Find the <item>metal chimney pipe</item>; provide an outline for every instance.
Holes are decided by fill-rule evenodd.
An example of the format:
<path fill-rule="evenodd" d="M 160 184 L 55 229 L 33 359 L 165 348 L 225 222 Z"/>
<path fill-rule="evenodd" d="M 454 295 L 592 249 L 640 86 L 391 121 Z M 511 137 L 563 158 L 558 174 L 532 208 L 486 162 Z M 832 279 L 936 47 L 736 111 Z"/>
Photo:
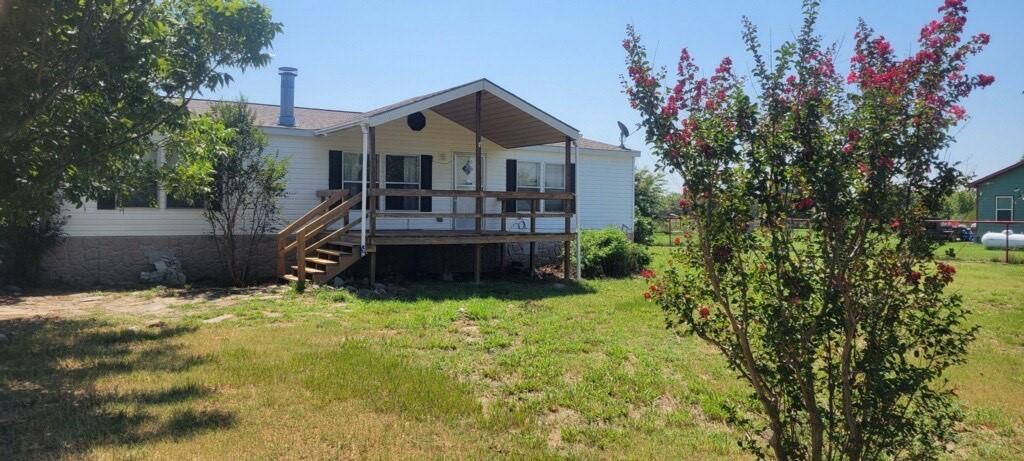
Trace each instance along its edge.
<path fill-rule="evenodd" d="M 280 107 L 279 120 L 278 124 L 284 126 L 295 126 L 294 109 L 294 82 L 297 75 L 297 69 L 293 67 L 279 67 L 279 75 L 281 76 L 280 93 Z"/>

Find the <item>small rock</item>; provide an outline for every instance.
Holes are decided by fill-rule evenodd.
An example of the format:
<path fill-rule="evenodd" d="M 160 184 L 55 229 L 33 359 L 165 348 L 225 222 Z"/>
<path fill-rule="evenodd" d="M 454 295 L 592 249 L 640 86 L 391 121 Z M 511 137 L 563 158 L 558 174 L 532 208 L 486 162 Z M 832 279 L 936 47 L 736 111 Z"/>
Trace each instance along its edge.
<path fill-rule="evenodd" d="M 556 289 L 562 289 L 566 288 L 566 285 L 562 283 L 556 283 L 552 284 L 552 287 Z"/>
<path fill-rule="evenodd" d="M 164 328 L 167 324 L 161 320 L 155 320 L 148 322 L 146 325 L 147 328 Z"/>
<path fill-rule="evenodd" d="M 9 340 L 8 336 L 2 333 L 0 333 L 0 344 L 4 344 L 8 342 L 9 342 Z"/>
<path fill-rule="evenodd" d="M 153 264 L 155 271 L 159 272 L 163 272 L 167 270 L 168 266 L 168 265 L 164 260 L 160 260 L 153 263 Z"/>
<path fill-rule="evenodd" d="M 454 277 L 453 273 L 446 271 L 441 274 L 442 281 L 450 282 L 454 281 Z"/>
<path fill-rule="evenodd" d="M 371 291 L 367 289 L 363 288 L 365 289 L 360 289 L 356 292 L 356 296 L 361 298 L 365 298 L 370 296 L 371 295 Z"/>
<path fill-rule="evenodd" d="M 346 284 L 344 278 L 339 276 L 336 276 L 332 281 L 332 285 L 336 288 L 344 288 Z"/>
<path fill-rule="evenodd" d="M 376 283 L 373 285 L 373 289 L 376 291 L 386 291 L 387 288 L 386 285 L 385 285 L 381 283 Z"/>
<path fill-rule="evenodd" d="M 208 319 L 202 321 L 202 323 L 207 324 L 213 324 L 222 322 L 236 317 L 232 314 L 225 314 L 220 316 Z"/>

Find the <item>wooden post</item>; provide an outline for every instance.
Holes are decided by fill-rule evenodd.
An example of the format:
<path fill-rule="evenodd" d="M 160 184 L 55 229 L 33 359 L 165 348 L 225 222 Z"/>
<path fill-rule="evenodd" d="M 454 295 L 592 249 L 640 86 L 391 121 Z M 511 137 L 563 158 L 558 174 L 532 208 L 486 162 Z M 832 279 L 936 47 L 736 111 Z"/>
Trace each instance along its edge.
<path fill-rule="evenodd" d="M 475 134 L 475 160 L 476 164 L 475 169 L 476 174 L 475 181 L 476 190 L 478 194 L 476 198 L 475 227 L 476 234 L 482 233 L 483 197 L 481 193 L 482 189 L 482 143 L 481 132 L 482 104 L 482 91 L 477 91 L 475 95 L 474 136 Z M 476 280 L 479 281 L 479 275 Z"/>
<path fill-rule="evenodd" d="M 375 127 L 371 126 L 369 129 L 369 165 L 363 167 L 367 167 L 369 176 L 368 182 L 371 190 L 379 187 L 379 158 L 376 152 L 375 133 Z M 363 197 L 363 200 L 367 200 L 369 218 L 368 229 L 369 240 L 368 245 L 372 245 L 372 239 L 375 233 L 376 225 L 376 211 L 378 199 L 371 192 L 369 197 Z"/>
<path fill-rule="evenodd" d="M 538 202 L 537 199 L 530 199 L 530 233 L 532 237 L 536 232 L 536 214 Z M 529 268 L 532 275 L 535 267 L 535 251 L 536 241 L 530 241 L 529 248 Z"/>
<path fill-rule="evenodd" d="M 1004 234 L 1006 239 L 1004 253 L 1004 262 L 1008 264 L 1009 262 L 1009 245 L 1010 223 L 1005 223 L 1005 229 Z M 1012 220 L 1012 215 L 1011 218 Z"/>
<path fill-rule="evenodd" d="M 306 241 L 304 230 L 300 228 L 297 233 L 296 256 L 296 275 L 298 279 L 297 284 L 299 292 L 303 290 L 305 286 L 306 260 L 305 255 Z"/>
<path fill-rule="evenodd" d="M 369 278 L 368 276 L 370 288 L 372 291 L 373 286 L 376 282 L 376 251 L 368 253 L 370 257 L 369 262 Z"/>
<path fill-rule="evenodd" d="M 284 251 L 284 247 L 286 246 L 286 238 L 288 237 L 280 233 L 277 238 L 277 273 L 278 277 L 282 277 L 286 272 L 286 255 Z"/>
<path fill-rule="evenodd" d="M 475 254 L 474 259 L 474 283 L 479 284 L 481 280 L 482 260 L 482 244 L 475 244 L 474 247 Z"/>
<path fill-rule="evenodd" d="M 575 190 L 573 183 L 573 178 L 570 172 L 572 167 L 571 160 L 571 147 L 572 139 L 566 135 L 564 146 L 565 151 L 564 176 L 564 191 Z M 575 202 L 573 199 L 566 199 L 563 203 L 563 211 L 565 214 L 565 228 L 564 232 L 567 236 L 572 233 L 572 215 L 571 211 L 574 210 Z M 563 242 L 563 279 L 570 279 L 570 245 L 568 240 Z"/>

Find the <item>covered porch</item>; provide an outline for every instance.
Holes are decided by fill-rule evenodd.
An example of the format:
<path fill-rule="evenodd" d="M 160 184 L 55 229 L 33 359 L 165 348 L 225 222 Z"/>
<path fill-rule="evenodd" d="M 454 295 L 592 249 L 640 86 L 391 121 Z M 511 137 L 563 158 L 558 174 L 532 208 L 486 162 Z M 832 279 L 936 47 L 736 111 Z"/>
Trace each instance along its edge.
<path fill-rule="evenodd" d="M 576 215 L 576 173 L 579 156 L 578 131 L 487 80 L 479 80 L 458 87 L 410 99 L 366 113 L 352 121 L 319 130 L 316 136 L 360 141 L 360 150 L 331 151 L 330 188 L 316 191 L 322 202 L 281 231 L 278 237 L 278 271 L 284 278 L 323 283 L 364 257 L 369 259 L 369 279 L 375 281 L 377 252 L 397 245 L 472 245 L 474 249 L 474 280 L 480 281 L 482 244 L 529 243 L 531 270 L 535 245 L 539 242 L 562 242 L 562 266 L 566 279 L 578 273 L 579 252 L 571 253 L 569 244 L 578 238 L 579 222 Z M 517 159 L 516 148 L 544 145 L 550 153 L 543 159 Z M 293 258 L 295 262 L 290 271 L 285 260 Z"/>

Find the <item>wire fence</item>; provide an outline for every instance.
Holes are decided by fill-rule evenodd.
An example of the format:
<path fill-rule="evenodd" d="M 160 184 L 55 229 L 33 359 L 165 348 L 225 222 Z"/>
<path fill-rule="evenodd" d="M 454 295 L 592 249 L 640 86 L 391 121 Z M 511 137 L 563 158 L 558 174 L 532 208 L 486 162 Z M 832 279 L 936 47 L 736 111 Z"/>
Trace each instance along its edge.
<path fill-rule="evenodd" d="M 927 237 L 938 241 L 953 242 L 972 242 L 982 244 L 988 249 L 1002 249 L 1004 253 L 1004 262 L 1010 263 L 1010 250 L 1024 249 L 1024 221 L 976 220 L 930 219 L 925 221 Z M 674 216 L 657 221 L 654 239 L 652 246 L 669 247 L 679 246 L 691 233 L 689 219 L 684 216 Z M 790 227 L 798 229 L 807 229 L 810 219 L 792 218 L 787 221 Z M 749 223 L 750 229 L 757 228 L 756 223 Z"/>

